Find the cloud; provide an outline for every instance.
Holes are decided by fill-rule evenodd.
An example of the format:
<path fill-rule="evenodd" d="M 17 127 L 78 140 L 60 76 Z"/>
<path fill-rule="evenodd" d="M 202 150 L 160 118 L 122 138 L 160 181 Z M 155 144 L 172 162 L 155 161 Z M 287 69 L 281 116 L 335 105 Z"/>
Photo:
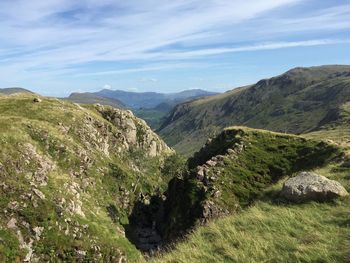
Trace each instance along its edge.
<path fill-rule="evenodd" d="M 117 0 L 80 0 L 76 1 L 66 0 L 1 0 L 0 5 L 0 73 L 10 82 L 24 82 L 28 80 L 45 79 L 52 82 L 66 78 L 95 78 L 152 71 L 159 71 L 208 67 L 208 59 L 238 52 L 255 52 L 261 50 L 331 45 L 350 42 L 344 37 L 350 28 L 350 4 L 340 0 L 338 4 L 331 0 L 323 0 L 321 6 L 317 0 L 193 0 L 164 1 L 160 0 L 131 0 L 127 1 Z M 137 80 L 139 76 L 132 79 Z"/>
<path fill-rule="evenodd" d="M 187 59 L 190 58 L 197 57 L 210 56 L 228 53 L 232 53 L 252 51 L 267 50 L 279 49 L 286 48 L 301 47 L 316 46 L 337 44 L 341 44 L 350 43 L 350 39 L 318 39 L 314 40 L 298 41 L 280 42 L 264 43 L 252 45 L 241 46 L 230 48 L 220 48 L 202 49 L 198 49 L 194 51 L 177 52 L 169 53 L 162 56 L 167 56 L 167 58 Z"/>
<path fill-rule="evenodd" d="M 103 87 L 103 89 L 112 89 L 112 86 L 108 84 L 105 84 Z"/>
<path fill-rule="evenodd" d="M 142 78 L 137 81 L 142 82 L 147 82 L 154 83 L 158 82 L 158 79 L 156 78 Z"/>
<path fill-rule="evenodd" d="M 176 44 L 187 44 L 198 41 L 210 43 L 212 35 L 216 35 L 220 28 L 235 25 L 275 8 L 296 2 L 296 0 L 265 1 L 253 0 L 249 3 L 241 0 L 235 1 L 226 0 L 206 1 L 195 0 L 187 1 L 180 0 L 173 3 L 152 0 L 124 2 L 120 1 L 78 1 L 56 0 L 41 1 L 37 0 L 29 1 L 22 0 L 12 1 L 6 0 L 0 2 L 0 16 L 6 18 L 0 25 L 1 36 L 0 48 L 4 50 L 9 56 L 0 55 L 0 62 L 22 64 L 24 68 L 30 68 L 49 65 L 59 67 L 67 65 L 106 60 L 123 60 L 127 59 L 136 60 L 140 57 L 147 59 L 152 50 L 162 48 Z M 18 51 L 17 55 L 10 56 Z"/>

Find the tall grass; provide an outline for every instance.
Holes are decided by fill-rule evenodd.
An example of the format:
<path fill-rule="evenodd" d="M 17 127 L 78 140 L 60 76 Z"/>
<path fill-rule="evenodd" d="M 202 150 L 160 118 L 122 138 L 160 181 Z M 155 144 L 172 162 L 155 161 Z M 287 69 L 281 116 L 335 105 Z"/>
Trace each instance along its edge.
<path fill-rule="evenodd" d="M 160 255 L 151 261 L 156 262 L 240 262 L 244 263 L 251 262 L 350 262 L 350 200 L 346 199 L 336 203 L 328 204 L 312 203 L 300 205 L 281 205 L 270 203 L 259 202 L 240 214 L 218 220 L 196 230 L 185 240 L 177 245 L 175 249 L 168 254 Z"/>

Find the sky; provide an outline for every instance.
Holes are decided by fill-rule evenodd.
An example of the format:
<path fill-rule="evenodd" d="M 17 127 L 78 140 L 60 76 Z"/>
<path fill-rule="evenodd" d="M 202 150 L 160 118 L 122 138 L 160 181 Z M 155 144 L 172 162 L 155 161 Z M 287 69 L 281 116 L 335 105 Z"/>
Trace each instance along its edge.
<path fill-rule="evenodd" d="M 172 92 L 197 88 L 215 91 L 224 91 L 283 73 L 291 68 L 299 66 L 313 66 L 327 64 L 350 64 L 350 0 L 344 0 L 131 0 L 0 0 L 0 87 L 23 87 L 44 95 L 62 97 L 74 92 L 92 92 L 106 88 L 141 92 L 145 91 Z"/>

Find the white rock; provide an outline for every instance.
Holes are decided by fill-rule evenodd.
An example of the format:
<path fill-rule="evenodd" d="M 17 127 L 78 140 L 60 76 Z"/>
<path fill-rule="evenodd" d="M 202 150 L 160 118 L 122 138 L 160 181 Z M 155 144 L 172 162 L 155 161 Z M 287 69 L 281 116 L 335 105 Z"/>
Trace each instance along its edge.
<path fill-rule="evenodd" d="M 317 201 L 325 201 L 333 199 L 339 197 L 348 195 L 348 193 L 344 187 L 338 182 L 316 174 L 311 172 L 301 172 L 298 176 L 288 179 L 284 184 L 281 194 L 284 197 L 289 200 L 297 202 L 310 201 L 312 200 Z"/>

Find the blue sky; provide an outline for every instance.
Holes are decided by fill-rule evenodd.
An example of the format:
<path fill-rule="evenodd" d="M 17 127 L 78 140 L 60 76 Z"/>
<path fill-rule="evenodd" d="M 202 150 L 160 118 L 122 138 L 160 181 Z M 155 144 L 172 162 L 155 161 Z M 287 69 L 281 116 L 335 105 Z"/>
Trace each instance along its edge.
<path fill-rule="evenodd" d="M 71 92 L 95 91 L 105 88 L 120 89 L 134 91 L 148 91 L 171 92 L 194 88 L 199 88 L 216 91 L 223 91 L 279 74 L 293 67 L 327 64 L 350 64 L 350 0 L 175 0 L 171 1 L 157 0 L 76 0 L 0 0 L 0 87 L 18 86 L 30 89 L 44 95 L 65 96 Z"/>

